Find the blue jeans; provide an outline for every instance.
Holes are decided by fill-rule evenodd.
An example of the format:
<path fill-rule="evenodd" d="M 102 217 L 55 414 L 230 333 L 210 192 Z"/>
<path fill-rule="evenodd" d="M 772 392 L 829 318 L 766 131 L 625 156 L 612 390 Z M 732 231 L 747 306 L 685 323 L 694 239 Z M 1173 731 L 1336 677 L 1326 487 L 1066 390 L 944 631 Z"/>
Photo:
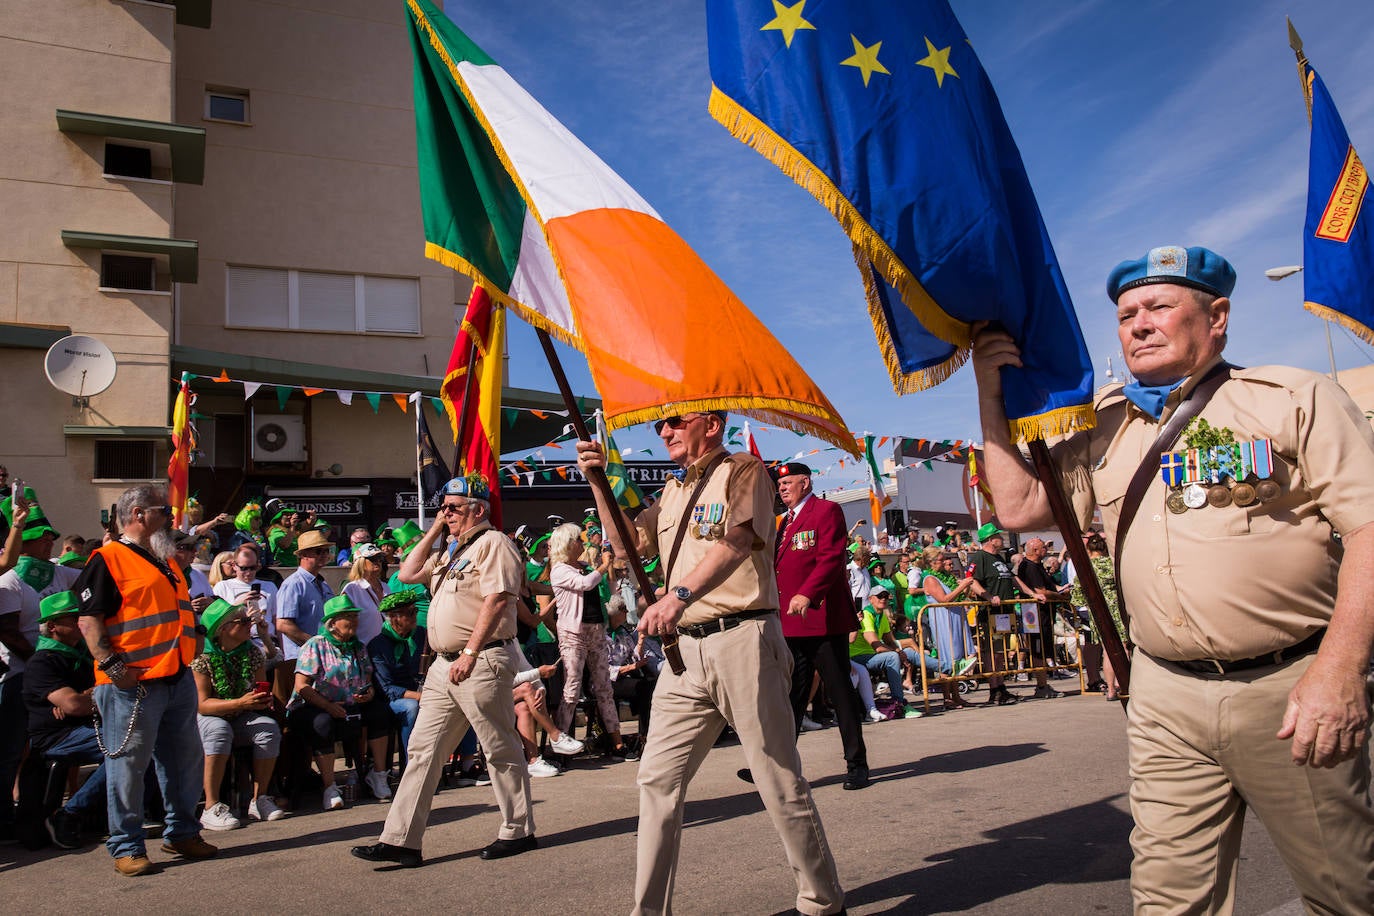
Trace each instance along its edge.
<path fill-rule="evenodd" d="M 129 727 L 138 687 L 126 690 L 105 683 L 95 687 L 95 699 L 101 714 L 102 737 L 108 750 L 118 750 L 128 734 L 129 739 L 119 756 L 106 758 L 109 836 L 107 847 L 114 858 L 145 854 L 143 823 L 144 776 L 150 760 L 154 763 L 167 814 L 163 838 L 171 843 L 200 835 L 200 824 L 195 812 L 202 790 L 204 760 L 196 719 L 198 700 L 194 680 L 187 670 L 174 680 L 162 679 L 141 684 L 147 692 L 139 704 L 138 720 L 131 733 Z"/>
<path fill-rule="evenodd" d="M 902 683 L 902 671 L 900 659 L 896 652 L 886 651 L 853 659 L 863 664 L 870 673 L 880 673 L 884 675 L 888 684 L 892 699 L 902 705 L 907 704 Z"/>
<path fill-rule="evenodd" d="M 953 670 L 952 663 L 947 660 L 940 660 L 928 655 L 921 655 L 909 648 L 901 649 L 909 663 L 915 668 L 924 668 L 927 677 L 938 677 L 943 674 L 952 674 Z"/>
<path fill-rule="evenodd" d="M 400 748 L 402 757 L 409 743 L 410 736 L 418 716 L 419 708 L 419 701 L 414 699 L 403 698 L 388 701 L 390 708 L 394 716 L 400 725 Z"/>
<path fill-rule="evenodd" d="M 94 726 L 81 726 L 70 731 L 43 753 L 47 757 L 67 757 L 82 763 L 100 763 L 99 767 L 93 772 L 64 806 L 65 810 L 74 814 L 90 809 L 104 802 L 107 790 L 105 758 L 98 746 Z"/>

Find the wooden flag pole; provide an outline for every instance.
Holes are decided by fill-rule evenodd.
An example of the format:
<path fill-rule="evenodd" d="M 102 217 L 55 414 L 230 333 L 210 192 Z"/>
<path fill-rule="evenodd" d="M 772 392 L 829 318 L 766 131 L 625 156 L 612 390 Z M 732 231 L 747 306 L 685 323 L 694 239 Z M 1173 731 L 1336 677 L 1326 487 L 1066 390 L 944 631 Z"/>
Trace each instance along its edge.
<path fill-rule="evenodd" d="M 591 434 L 581 414 L 551 339 L 546 331 L 536 328 L 537 334 L 577 435 L 582 441 L 593 441 Z M 644 598 L 652 603 L 655 596 L 655 587 L 645 571 L 636 547 L 636 540 L 630 531 L 622 512 L 613 510 L 609 522 L 614 525 L 628 563 Z M 608 506 L 619 507 L 604 468 L 592 468 L 587 471 L 587 478 L 590 485 L 600 492 Z"/>
<path fill-rule="evenodd" d="M 1107 607 L 1106 600 L 1084 544 L 1081 529 L 1062 488 L 1047 446 L 1042 439 L 1029 442 L 1029 452 L 1037 475 L 1045 489 L 1056 524 L 1065 539 L 1069 554 L 1106 653 L 1119 683 L 1123 708 L 1127 701 L 1124 695 L 1129 689 L 1130 662 Z"/>

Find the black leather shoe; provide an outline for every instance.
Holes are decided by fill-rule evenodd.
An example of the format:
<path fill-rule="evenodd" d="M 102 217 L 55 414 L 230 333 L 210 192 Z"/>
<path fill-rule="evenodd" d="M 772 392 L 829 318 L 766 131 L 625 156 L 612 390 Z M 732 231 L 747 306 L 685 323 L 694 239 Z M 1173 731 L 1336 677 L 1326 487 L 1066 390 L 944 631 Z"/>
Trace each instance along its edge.
<path fill-rule="evenodd" d="M 493 860 L 513 856 L 537 848 L 539 843 L 534 835 L 521 838 L 508 840 L 498 839 L 480 851 L 480 858 L 487 860 Z"/>
<path fill-rule="evenodd" d="M 845 781 L 843 784 L 843 789 L 848 790 L 859 790 L 868 787 L 871 783 L 869 769 L 866 767 L 857 767 L 848 771 Z"/>
<path fill-rule="evenodd" d="M 379 842 L 373 845 L 352 847 L 350 851 L 353 856 L 369 861 L 384 863 L 392 863 L 404 868 L 417 868 L 423 865 L 424 861 L 420 851 Z"/>
<path fill-rule="evenodd" d="M 754 780 L 750 768 L 740 768 L 736 774 L 739 779 L 748 783 L 753 784 Z"/>

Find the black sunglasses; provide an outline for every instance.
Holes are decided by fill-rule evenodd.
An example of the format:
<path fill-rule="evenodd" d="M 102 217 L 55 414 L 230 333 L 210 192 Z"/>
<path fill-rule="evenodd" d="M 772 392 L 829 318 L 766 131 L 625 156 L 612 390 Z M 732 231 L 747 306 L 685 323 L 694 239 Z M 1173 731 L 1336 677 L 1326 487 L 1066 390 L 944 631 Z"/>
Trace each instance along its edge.
<path fill-rule="evenodd" d="M 653 427 L 655 434 L 661 435 L 662 431 L 665 426 L 673 430 L 679 430 L 685 426 L 694 419 L 704 416 L 704 414 L 694 414 L 687 417 L 676 415 L 670 416 L 653 422 Z"/>

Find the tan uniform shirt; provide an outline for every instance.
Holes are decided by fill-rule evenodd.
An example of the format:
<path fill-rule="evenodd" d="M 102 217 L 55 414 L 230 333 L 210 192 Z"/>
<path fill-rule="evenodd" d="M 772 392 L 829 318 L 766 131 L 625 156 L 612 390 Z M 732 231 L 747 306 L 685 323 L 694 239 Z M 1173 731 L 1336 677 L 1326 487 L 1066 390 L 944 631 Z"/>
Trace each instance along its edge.
<path fill-rule="evenodd" d="M 427 639 L 436 652 L 451 654 L 460 652 L 471 638 L 486 596 L 502 593 L 508 598 L 505 606 L 489 639 L 496 640 L 513 638 L 516 634 L 516 602 L 524 580 L 524 565 L 514 545 L 507 536 L 484 522 L 460 537 L 461 551 L 450 568 L 447 550 L 430 555 L 421 572 L 429 582 L 432 599 L 428 615 Z"/>
<path fill-rule="evenodd" d="M 1237 442 L 1272 439 L 1274 473 L 1282 494 L 1274 501 L 1247 506 L 1207 507 L 1173 515 L 1165 505 L 1168 488 L 1156 469 L 1123 545 L 1122 586 L 1133 641 L 1152 656 L 1169 660 L 1249 658 L 1298 643 L 1329 621 L 1334 607 L 1341 550 L 1331 532 L 1349 533 L 1374 520 L 1374 431 L 1343 389 L 1322 375 L 1289 367 L 1267 366 L 1238 370 L 1217 391 L 1199 415 L 1215 427 L 1230 427 Z M 1094 504 L 1100 508 L 1108 544 L 1115 545 L 1117 519 L 1130 481 L 1160 426 L 1113 388 L 1098 396 L 1098 427 L 1061 440 L 1052 449 L 1082 525 L 1088 525 Z M 1170 394 L 1160 423 L 1164 423 L 1212 363 Z M 1187 448 L 1181 436 L 1170 450 Z"/>
<path fill-rule="evenodd" d="M 679 624 L 692 625 L 742 611 L 779 608 L 773 560 L 776 533 L 773 506 L 774 487 L 762 462 L 748 453 L 731 454 L 715 468 L 695 504 L 687 503 L 704 469 L 721 449 L 717 449 L 693 464 L 682 481 L 669 479 L 658 502 L 639 515 L 635 522 L 647 544 L 645 555 L 663 554 L 665 564 L 680 524 L 693 524 L 694 510 L 699 506 L 701 522 L 718 527 L 697 538 L 691 529 L 685 534 L 666 586 L 670 590 L 682 581 L 729 530 L 743 524 L 754 532 L 749 556 L 721 584 L 690 602 Z"/>

